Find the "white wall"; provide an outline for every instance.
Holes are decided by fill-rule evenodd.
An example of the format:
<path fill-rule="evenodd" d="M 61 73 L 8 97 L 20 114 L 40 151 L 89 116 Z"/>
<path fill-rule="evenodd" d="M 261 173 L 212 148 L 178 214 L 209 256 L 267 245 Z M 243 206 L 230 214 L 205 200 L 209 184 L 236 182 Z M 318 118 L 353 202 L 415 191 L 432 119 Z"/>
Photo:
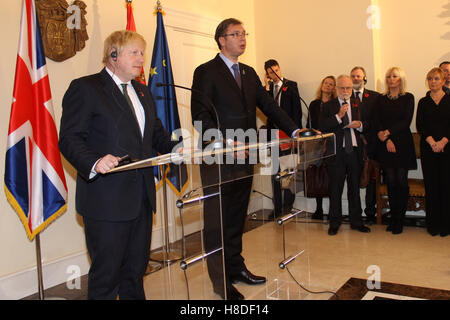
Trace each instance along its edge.
<path fill-rule="evenodd" d="M 61 63 L 56 63 L 47 58 L 47 64 L 53 100 L 53 104 L 58 128 L 61 115 L 61 104 L 62 98 L 71 80 L 78 77 L 98 72 L 102 67 L 101 60 L 104 39 L 113 31 L 126 28 L 126 9 L 124 0 L 84 0 L 87 6 L 87 29 L 89 37 L 85 48 L 74 57 Z M 80 265 L 82 275 L 87 272 L 89 263 L 86 251 L 82 221 L 75 211 L 74 204 L 76 171 L 64 160 L 69 192 L 68 210 L 41 234 L 42 260 L 44 267 L 45 288 L 67 280 L 66 267 L 72 264 Z M 36 263 L 34 242 L 29 242 L 22 225 L 14 211 L 7 201 L 5 196 L 0 196 L 0 203 L 0 299 L 10 298 L 15 299 L 37 292 L 37 285 L 35 267 Z M 166 12 L 165 23 L 174 26 L 190 21 L 189 29 L 214 34 L 217 22 L 232 16 L 242 20 L 249 32 L 254 33 L 253 0 L 244 2 L 236 0 L 227 1 L 226 7 L 222 1 L 212 0 L 187 1 L 181 0 L 166 0 L 161 2 Z M 0 90 L 0 98 L 4 106 L 0 110 L 0 130 L 4 135 L 0 157 L 0 168 L 3 178 L 7 136 L 17 53 L 22 1 L 17 0 L 3 3 L 0 13 L 0 29 L 5 31 L 2 33 L 3 47 L 3 56 L 0 60 L 0 80 L 3 84 Z M 156 1 L 134 0 L 134 16 L 137 29 L 147 40 L 147 50 L 144 70 L 148 80 L 148 75 L 156 26 L 156 18 L 153 14 Z M 242 60 L 253 65 L 255 61 L 254 40 L 250 40 L 248 49 Z M 192 77 L 193 70 L 185 70 L 172 59 L 175 79 L 181 74 Z M 161 240 L 161 219 L 159 214 L 155 222 L 157 240 Z M 203 30 L 206 21 L 210 21 L 211 30 Z M 169 48 L 173 44 L 169 36 Z M 177 56 L 172 48 L 172 56 Z"/>

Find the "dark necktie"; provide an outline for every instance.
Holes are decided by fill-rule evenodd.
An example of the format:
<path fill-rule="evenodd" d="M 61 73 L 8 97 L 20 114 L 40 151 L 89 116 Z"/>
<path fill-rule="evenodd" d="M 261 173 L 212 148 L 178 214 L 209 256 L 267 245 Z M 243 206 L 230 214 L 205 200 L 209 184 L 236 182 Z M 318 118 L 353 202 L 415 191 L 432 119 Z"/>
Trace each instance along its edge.
<path fill-rule="evenodd" d="M 239 88 L 241 89 L 241 79 L 239 71 L 238 64 L 233 64 L 232 67 L 234 73 L 234 77 L 236 81 Z"/>
<path fill-rule="evenodd" d="M 274 87 L 274 98 L 276 101 L 278 105 L 279 103 L 278 104 L 279 99 L 280 84 L 279 86 L 279 84 L 275 84 Z"/>
<path fill-rule="evenodd" d="M 355 91 L 355 93 L 356 103 L 359 104 L 361 103 L 360 95 L 360 91 Z"/>
<path fill-rule="evenodd" d="M 346 153 L 350 153 L 354 150 L 353 149 L 351 134 L 350 128 L 344 128 L 344 135 L 345 151 Z M 347 111 L 342 119 L 344 126 L 348 125 L 349 123 L 349 117 Z M 344 103 L 341 105 L 343 106 L 349 103 L 344 99 Z"/>
<path fill-rule="evenodd" d="M 127 84 L 126 83 L 122 83 L 124 84 L 121 84 L 123 91 L 124 96 L 131 110 L 136 121 L 137 122 L 138 122 L 134 107 L 130 98 L 128 94 L 127 88 Z"/>

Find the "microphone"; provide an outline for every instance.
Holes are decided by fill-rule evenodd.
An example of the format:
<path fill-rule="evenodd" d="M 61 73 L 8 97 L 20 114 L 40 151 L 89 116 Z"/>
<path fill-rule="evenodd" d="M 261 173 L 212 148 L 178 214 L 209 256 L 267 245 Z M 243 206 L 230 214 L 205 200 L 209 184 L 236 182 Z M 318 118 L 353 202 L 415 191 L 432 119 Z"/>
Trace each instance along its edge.
<path fill-rule="evenodd" d="M 317 135 L 317 132 L 313 130 L 311 123 L 311 118 L 310 111 L 308 106 L 301 96 L 299 94 L 299 98 L 301 102 L 303 102 L 308 112 L 309 125 L 309 129 L 307 129 L 304 131 L 300 132 L 300 137 L 309 137 Z M 287 81 L 282 80 L 275 71 L 274 71 L 271 66 L 270 68 L 272 71 L 280 81 L 282 81 L 282 85 L 278 93 L 279 95 L 281 92 L 283 87 L 287 87 Z M 278 94 L 277 97 L 278 99 Z"/>
<path fill-rule="evenodd" d="M 219 135 L 222 135 L 221 127 L 218 113 L 216 108 L 208 96 L 201 91 L 196 89 L 168 83 L 164 83 L 158 82 L 157 84 L 156 82 L 156 87 L 174 87 L 179 88 L 193 92 L 199 93 L 201 95 L 206 98 L 206 100 L 213 111 L 215 115 L 217 121 L 217 125 L 219 133 Z M 222 145 L 219 146 L 222 147 Z"/>

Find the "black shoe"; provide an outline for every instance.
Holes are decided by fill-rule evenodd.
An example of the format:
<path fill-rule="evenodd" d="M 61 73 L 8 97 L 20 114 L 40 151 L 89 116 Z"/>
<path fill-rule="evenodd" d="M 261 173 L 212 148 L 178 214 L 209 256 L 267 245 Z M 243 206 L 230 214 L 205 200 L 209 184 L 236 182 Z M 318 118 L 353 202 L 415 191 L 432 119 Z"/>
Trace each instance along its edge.
<path fill-rule="evenodd" d="M 266 278 L 264 277 L 253 275 L 250 271 L 246 270 L 244 270 L 237 274 L 235 274 L 230 276 L 230 279 L 233 284 L 238 282 L 242 282 L 247 284 L 252 285 L 262 284 L 266 282 Z"/>
<path fill-rule="evenodd" d="M 317 211 L 313 213 L 311 217 L 311 219 L 319 220 L 323 220 L 323 212 L 319 211 Z"/>
<path fill-rule="evenodd" d="M 227 296 L 227 300 L 244 300 L 244 296 L 232 285 L 230 284 L 228 285 L 227 286 L 227 290 L 226 294 Z M 223 289 L 223 287 L 214 287 L 214 292 L 220 296 L 221 296 L 221 298 L 225 300 L 225 293 Z"/>
<path fill-rule="evenodd" d="M 366 222 L 368 225 L 372 225 L 376 224 L 376 217 L 374 216 L 367 216 L 366 218 Z"/>
<path fill-rule="evenodd" d="M 433 235 L 433 237 L 438 235 L 440 233 L 437 231 L 432 231 L 428 230 L 428 232 L 432 237 Z"/>
<path fill-rule="evenodd" d="M 338 232 L 339 227 L 332 227 L 330 226 L 328 230 L 328 235 L 333 236 L 337 234 Z"/>
<path fill-rule="evenodd" d="M 391 225 L 390 223 L 386 229 L 386 232 L 391 232 L 393 227 L 392 223 Z"/>
<path fill-rule="evenodd" d="M 448 236 L 450 234 L 447 232 L 441 232 L 440 235 L 442 237 Z"/>
<path fill-rule="evenodd" d="M 363 233 L 370 233 L 371 229 L 363 225 L 359 226 L 351 226 L 352 231 L 353 230 L 356 230 Z"/>

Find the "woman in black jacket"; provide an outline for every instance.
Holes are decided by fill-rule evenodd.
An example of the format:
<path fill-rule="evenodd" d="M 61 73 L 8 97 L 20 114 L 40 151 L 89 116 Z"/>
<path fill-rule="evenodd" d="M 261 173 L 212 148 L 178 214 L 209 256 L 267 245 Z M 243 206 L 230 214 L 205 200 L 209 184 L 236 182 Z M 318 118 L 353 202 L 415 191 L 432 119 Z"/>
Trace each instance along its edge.
<path fill-rule="evenodd" d="M 391 218 L 387 231 L 392 231 L 393 234 L 400 234 L 403 230 L 403 222 L 407 207 L 409 194 L 408 175 L 408 170 L 417 168 L 417 164 L 413 140 L 410 127 L 414 112 L 414 96 L 410 93 L 406 92 L 406 77 L 404 71 L 397 67 L 389 68 L 386 74 L 385 81 L 386 89 L 385 93 L 379 96 L 374 109 L 374 126 L 378 139 L 377 153 L 376 157 L 384 171 L 387 182 L 388 194 Z"/>
<path fill-rule="evenodd" d="M 438 234 L 442 236 L 446 236 L 450 234 L 450 148 L 448 144 L 450 137 L 450 95 L 444 92 L 443 87 L 445 80 L 445 74 L 443 70 L 439 68 L 434 68 L 428 72 L 426 80 L 430 92 L 419 101 L 416 120 L 416 126 L 418 131 L 421 135 L 421 160 L 426 196 L 426 221 L 427 231 L 434 236 Z"/>
<path fill-rule="evenodd" d="M 311 118 L 311 127 L 316 129 L 319 128 L 319 119 L 322 109 L 323 104 L 327 102 L 332 99 L 336 98 L 336 91 L 335 89 L 336 85 L 336 81 L 335 77 L 330 75 L 324 78 L 321 83 L 317 90 L 316 95 L 316 99 L 311 102 L 309 107 L 309 111 Z M 323 220 L 323 212 L 322 199 L 324 199 L 320 197 L 316 199 L 316 209 L 315 213 L 310 217 L 313 219 Z M 310 120 L 308 116 L 307 127 L 309 128 Z"/>

